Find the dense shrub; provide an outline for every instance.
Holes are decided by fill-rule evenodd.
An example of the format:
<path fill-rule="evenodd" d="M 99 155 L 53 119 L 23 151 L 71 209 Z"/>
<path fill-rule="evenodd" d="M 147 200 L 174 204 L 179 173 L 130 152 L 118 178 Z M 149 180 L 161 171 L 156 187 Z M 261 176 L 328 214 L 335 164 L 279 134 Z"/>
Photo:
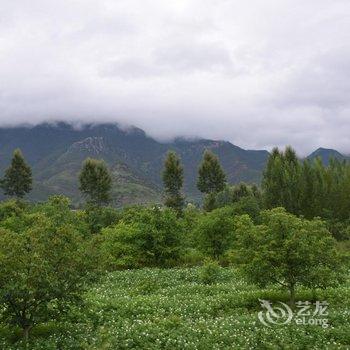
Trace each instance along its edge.
<path fill-rule="evenodd" d="M 15 217 L 21 215 L 25 209 L 27 205 L 25 202 L 17 200 L 6 200 L 8 201 L 1 202 L 0 205 L 0 223 L 10 217 Z"/>
<path fill-rule="evenodd" d="M 67 197 L 60 195 L 56 195 L 49 198 L 46 202 L 32 206 L 29 212 L 35 213 L 39 213 L 43 214 L 50 219 L 53 224 L 59 227 L 63 225 L 68 225 L 76 230 L 85 236 L 89 233 L 89 228 L 83 213 L 84 212 L 72 210 L 70 201 Z"/>
<path fill-rule="evenodd" d="M 205 261 L 204 265 L 200 268 L 199 273 L 199 277 L 201 282 L 205 284 L 212 284 L 218 282 L 218 281 L 220 277 L 220 268 L 219 264 L 215 261 L 209 259 Z"/>
<path fill-rule="evenodd" d="M 119 223 L 112 227 L 103 229 L 102 233 L 101 252 L 104 263 L 109 269 L 120 268 L 128 268 L 150 266 L 160 266 L 167 267 L 175 265 L 178 261 L 180 254 L 180 245 L 183 232 L 181 222 L 177 219 L 176 212 L 170 209 L 148 208 L 139 208 L 137 211 L 135 208 L 126 212 Z"/>
<path fill-rule="evenodd" d="M 232 205 L 232 209 L 235 215 L 241 215 L 248 214 L 253 221 L 256 222 L 258 221 L 261 209 L 256 198 L 255 198 L 251 196 L 247 196 L 249 197 L 243 197 L 241 198 L 236 202 Z"/>
<path fill-rule="evenodd" d="M 199 248 L 205 255 L 214 259 L 218 259 L 228 250 L 232 247 L 235 238 L 234 223 L 234 217 L 232 208 L 228 207 L 216 209 L 211 212 L 201 216 L 199 220 L 198 224 L 193 233 Z"/>
<path fill-rule="evenodd" d="M 262 195 L 259 189 L 255 184 L 251 185 L 248 185 L 244 183 L 240 183 L 240 184 L 232 186 L 226 186 L 224 190 L 216 194 L 215 199 L 215 207 L 217 208 L 226 206 L 230 206 L 238 202 L 243 199 L 249 198 L 254 201 L 256 206 L 260 207 L 262 203 Z"/>
<path fill-rule="evenodd" d="M 200 219 L 203 214 L 203 212 L 198 208 L 191 204 L 189 204 L 183 212 L 183 214 L 180 220 L 183 227 L 184 234 L 182 238 L 182 245 L 186 248 L 192 248 L 196 246 L 196 238 L 193 234 L 194 230 L 197 226 Z"/>
<path fill-rule="evenodd" d="M 205 255 L 199 250 L 195 248 L 189 248 L 187 247 L 182 249 L 181 254 L 180 260 L 179 262 L 181 265 L 189 267 L 198 266 L 202 264 L 205 258 Z"/>
<path fill-rule="evenodd" d="M 350 240 L 350 221 L 348 220 L 342 221 L 332 219 L 334 220 L 327 220 L 327 226 L 329 230 L 335 239 L 342 241 Z"/>
<path fill-rule="evenodd" d="M 101 207 L 88 205 L 85 211 L 85 220 L 91 233 L 99 233 L 102 229 L 116 224 L 120 220 L 121 216 L 121 212 L 115 208 L 109 207 Z"/>

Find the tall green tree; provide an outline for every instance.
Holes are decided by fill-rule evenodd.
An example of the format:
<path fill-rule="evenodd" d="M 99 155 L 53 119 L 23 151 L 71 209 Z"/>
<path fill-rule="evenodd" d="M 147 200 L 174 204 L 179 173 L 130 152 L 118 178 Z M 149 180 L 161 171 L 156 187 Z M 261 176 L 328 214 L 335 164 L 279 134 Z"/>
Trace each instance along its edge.
<path fill-rule="evenodd" d="M 279 151 L 279 150 L 276 146 L 272 151 L 268 159 L 266 167 L 263 173 L 262 186 L 263 191 L 264 195 L 264 203 L 267 208 L 272 208 L 276 206 L 282 206 L 283 204 L 281 193 L 281 189 L 283 185 L 283 175 L 282 171 L 283 153 Z"/>
<path fill-rule="evenodd" d="M 84 161 L 81 172 L 79 176 L 80 185 L 79 189 L 87 200 L 88 204 L 99 207 L 110 202 L 111 198 L 110 194 L 112 185 L 112 179 L 108 169 L 104 161 L 88 158 Z"/>
<path fill-rule="evenodd" d="M 316 192 L 317 188 L 316 181 L 317 181 L 315 168 L 310 160 L 307 159 L 303 161 L 301 169 L 300 194 L 300 214 L 306 218 L 310 219 L 317 216 L 316 197 Z"/>
<path fill-rule="evenodd" d="M 5 195 L 11 196 L 15 196 L 17 198 L 22 198 L 28 193 L 32 190 L 32 172 L 30 167 L 25 161 L 20 149 L 16 149 L 13 154 L 13 156 L 10 167 L 5 171 L 5 175 L 1 182 L 1 186 L 3 190 Z"/>
<path fill-rule="evenodd" d="M 272 208 L 281 206 L 285 208 L 290 212 L 296 214 L 300 214 L 300 194 L 301 168 L 300 162 L 297 157 L 295 152 L 289 145 L 284 152 L 279 151 L 278 148 L 274 148 L 268 160 L 266 168 L 263 174 L 262 186 L 264 193 L 264 200 L 266 208 Z"/>
<path fill-rule="evenodd" d="M 197 187 L 201 192 L 206 194 L 205 205 L 205 209 L 209 211 L 215 207 L 215 195 L 219 192 L 224 190 L 226 183 L 226 176 L 220 164 L 218 157 L 208 150 L 206 150 L 204 154 L 202 162 L 199 168 L 198 174 Z"/>
<path fill-rule="evenodd" d="M 314 212 L 314 216 L 324 216 L 324 209 L 326 205 L 327 201 L 328 192 L 327 188 L 328 188 L 326 179 L 326 175 L 327 171 L 321 159 L 317 157 L 311 165 L 315 173 L 315 180 L 314 184 L 315 188 L 314 193 L 314 203 L 315 207 Z"/>
<path fill-rule="evenodd" d="M 290 212 L 294 214 L 300 214 L 300 192 L 301 170 L 301 165 L 296 153 L 292 147 L 287 146 L 284 153 L 283 172 L 284 187 L 281 189 L 283 193 L 283 202 L 285 208 Z"/>
<path fill-rule="evenodd" d="M 184 173 L 183 167 L 180 159 L 176 153 L 171 150 L 167 155 L 164 165 L 164 169 L 162 175 L 163 182 L 165 191 L 165 206 L 172 208 L 179 214 L 181 214 L 184 204 L 184 198 L 182 194 L 182 190 L 184 178 L 183 171 Z"/>

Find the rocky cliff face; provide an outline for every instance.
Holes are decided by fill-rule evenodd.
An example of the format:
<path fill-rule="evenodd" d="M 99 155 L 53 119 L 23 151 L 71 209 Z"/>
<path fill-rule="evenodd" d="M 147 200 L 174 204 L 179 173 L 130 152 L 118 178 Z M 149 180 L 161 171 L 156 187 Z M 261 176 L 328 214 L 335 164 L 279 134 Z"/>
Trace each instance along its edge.
<path fill-rule="evenodd" d="M 78 141 L 72 144 L 68 150 L 68 152 L 81 152 L 88 153 L 91 155 L 95 155 L 97 156 L 101 154 L 106 153 L 110 150 L 106 142 L 103 137 L 90 136 L 80 141 Z"/>

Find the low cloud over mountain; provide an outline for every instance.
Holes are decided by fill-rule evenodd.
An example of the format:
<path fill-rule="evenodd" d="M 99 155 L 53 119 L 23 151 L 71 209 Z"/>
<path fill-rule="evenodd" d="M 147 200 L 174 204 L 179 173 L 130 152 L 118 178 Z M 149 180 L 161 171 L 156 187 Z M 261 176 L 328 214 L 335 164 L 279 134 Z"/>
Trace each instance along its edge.
<path fill-rule="evenodd" d="M 37 0 L 27 2 L 13 0 L 1 2 L 0 21 L 0 124 L 37 123 L 49 120 L 61 120 L 91 122 L 107 122 L 114 121 L 143 128 L 148 134 L 162 140 L 181 135 L 229 140 L 244 147 L 257 149 L 292 144 L 302 155 L 320 146 L 338 149 L 346 153 L 350 151 L 349 125 L 350 59 L 350 5 L 348 0 L 253 0 L 243 1 L 185 0 L 172 1 L 150 0 L 139 1 L 133 0 L 110 1 L 106 0 L 63 1 Z"/>

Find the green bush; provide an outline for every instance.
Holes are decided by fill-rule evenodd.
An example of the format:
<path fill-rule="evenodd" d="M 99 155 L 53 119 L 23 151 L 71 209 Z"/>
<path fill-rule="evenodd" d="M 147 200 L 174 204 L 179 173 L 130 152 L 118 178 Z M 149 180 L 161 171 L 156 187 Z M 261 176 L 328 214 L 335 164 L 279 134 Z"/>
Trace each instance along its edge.
<path fill-rule="evenodd" d="M 200 219 L 203 215 L 202 211 L 191 204 L 187 204 L 189 205 L 184 209 L 182 217 L 180 219 L 182 226 L 183 224 L 183 229 L 184 233 L 182 243 L 183 246 L 188 248 L 190 247 L 194 247 L 196 242 L 196 238 L 193 234 L 194 230 L 197 226 Z"/>
<path fill-rule="evenodd" d="M 249 196 L 250 197 L 245 197 L 241 198 L 231 206 L 235 215 L 241 215 L 248 214 L 254 222 L 257 222 L 259 218 L 260 210 L 261 210 L 258 203 L 257 199 L 255 197 Z"/>
<path fill-rule="evenodd" d="M 238 264 L 239 262 L 239 258 L 236 249 L 229 249 L 222 255 L 218 261 L 220 266 L 226 267 Z"/>
<path fill-rule="evenodd" d="M 234 217 L 232 208 L 228 207 L 216 209 L 200 217 L 197 227 L 194 230 L 193 234 L 197 242 L 199 249 L 207 256 L 217 260 L 228 250 L 232 247 L 235 239 Z"/>
<path fill-rule="evenodd" d="M 218 282 L 220 278 L 220 269 L 221 269 L 219 265 L 216 261 L 210 260 L 206 260 L 203 266 L 200 268 L 199 273 L 199 278 L 202 283 L 207 284 L 213 284 Z"/>
<path fill-rule="evenodd" d="M 89 205 L 85 211 L 85 219 L 89 228 L 89 231 L 94 234 L 94 233 L 98 233 L 104 228 L 114 225 L 119 221 L 121 217 L 121 213 L 117 209 L 109 207 L 103 207 L 93 206 Z"/>
<path fill-rule="evenodd" d="M 68 225 L 76 230 L 84 236 L 87 236 L 89 232 L 89 229 L 84 216 L 81 211 L 76 211 L 72 210 L 71 205 L 70 199 L 64 196 L 60 195 L 50 196 L 47 201 L 39 204 L 33 205 L 29 212 L 43 214 L 50 219 L 51 222 L 58 227 L 64 225 Z"/>
<path fill-rule="evenodd" d="M 205 257 L 202 252 L 201 253 L 198 249 L 192 248 L 186 248 L 182 250 L 180 261 L 180 264 L 184 266 L 190 267 L 197 266 L 201 265 Z"/>
<path fill-rule="evenodd" d="M 328 220 L 327 222 L 327 226 L 333 237 L 339 241 L 343 241 L 350 240 L 350 225 L 349 220 L 344 221 L 336 220 Z"/>
<path fill-rule="evenodd" d="M 17 200 L 12 199 L 0 203 L 0 222 L 5 220 L 8 218 L 13 217 L 17 217 L 21 215 L 27 206 L 25 202 Z"/>
<path fill-rule="evenodd" d="M 102 229 L 102 235 L 101 250 L 104 262 L 108 269 L 129 268 L 136 268 L 150 266 L 169 267 L 177 264 L 180 256 L 180 246 L 182 234 L 182 226 L 176 215 L 176 212 L 170 209 L 148 208 L 141 208 L 137 211 L 133 210 L 127 212 L 119 223 L 113 227 Z"/>

